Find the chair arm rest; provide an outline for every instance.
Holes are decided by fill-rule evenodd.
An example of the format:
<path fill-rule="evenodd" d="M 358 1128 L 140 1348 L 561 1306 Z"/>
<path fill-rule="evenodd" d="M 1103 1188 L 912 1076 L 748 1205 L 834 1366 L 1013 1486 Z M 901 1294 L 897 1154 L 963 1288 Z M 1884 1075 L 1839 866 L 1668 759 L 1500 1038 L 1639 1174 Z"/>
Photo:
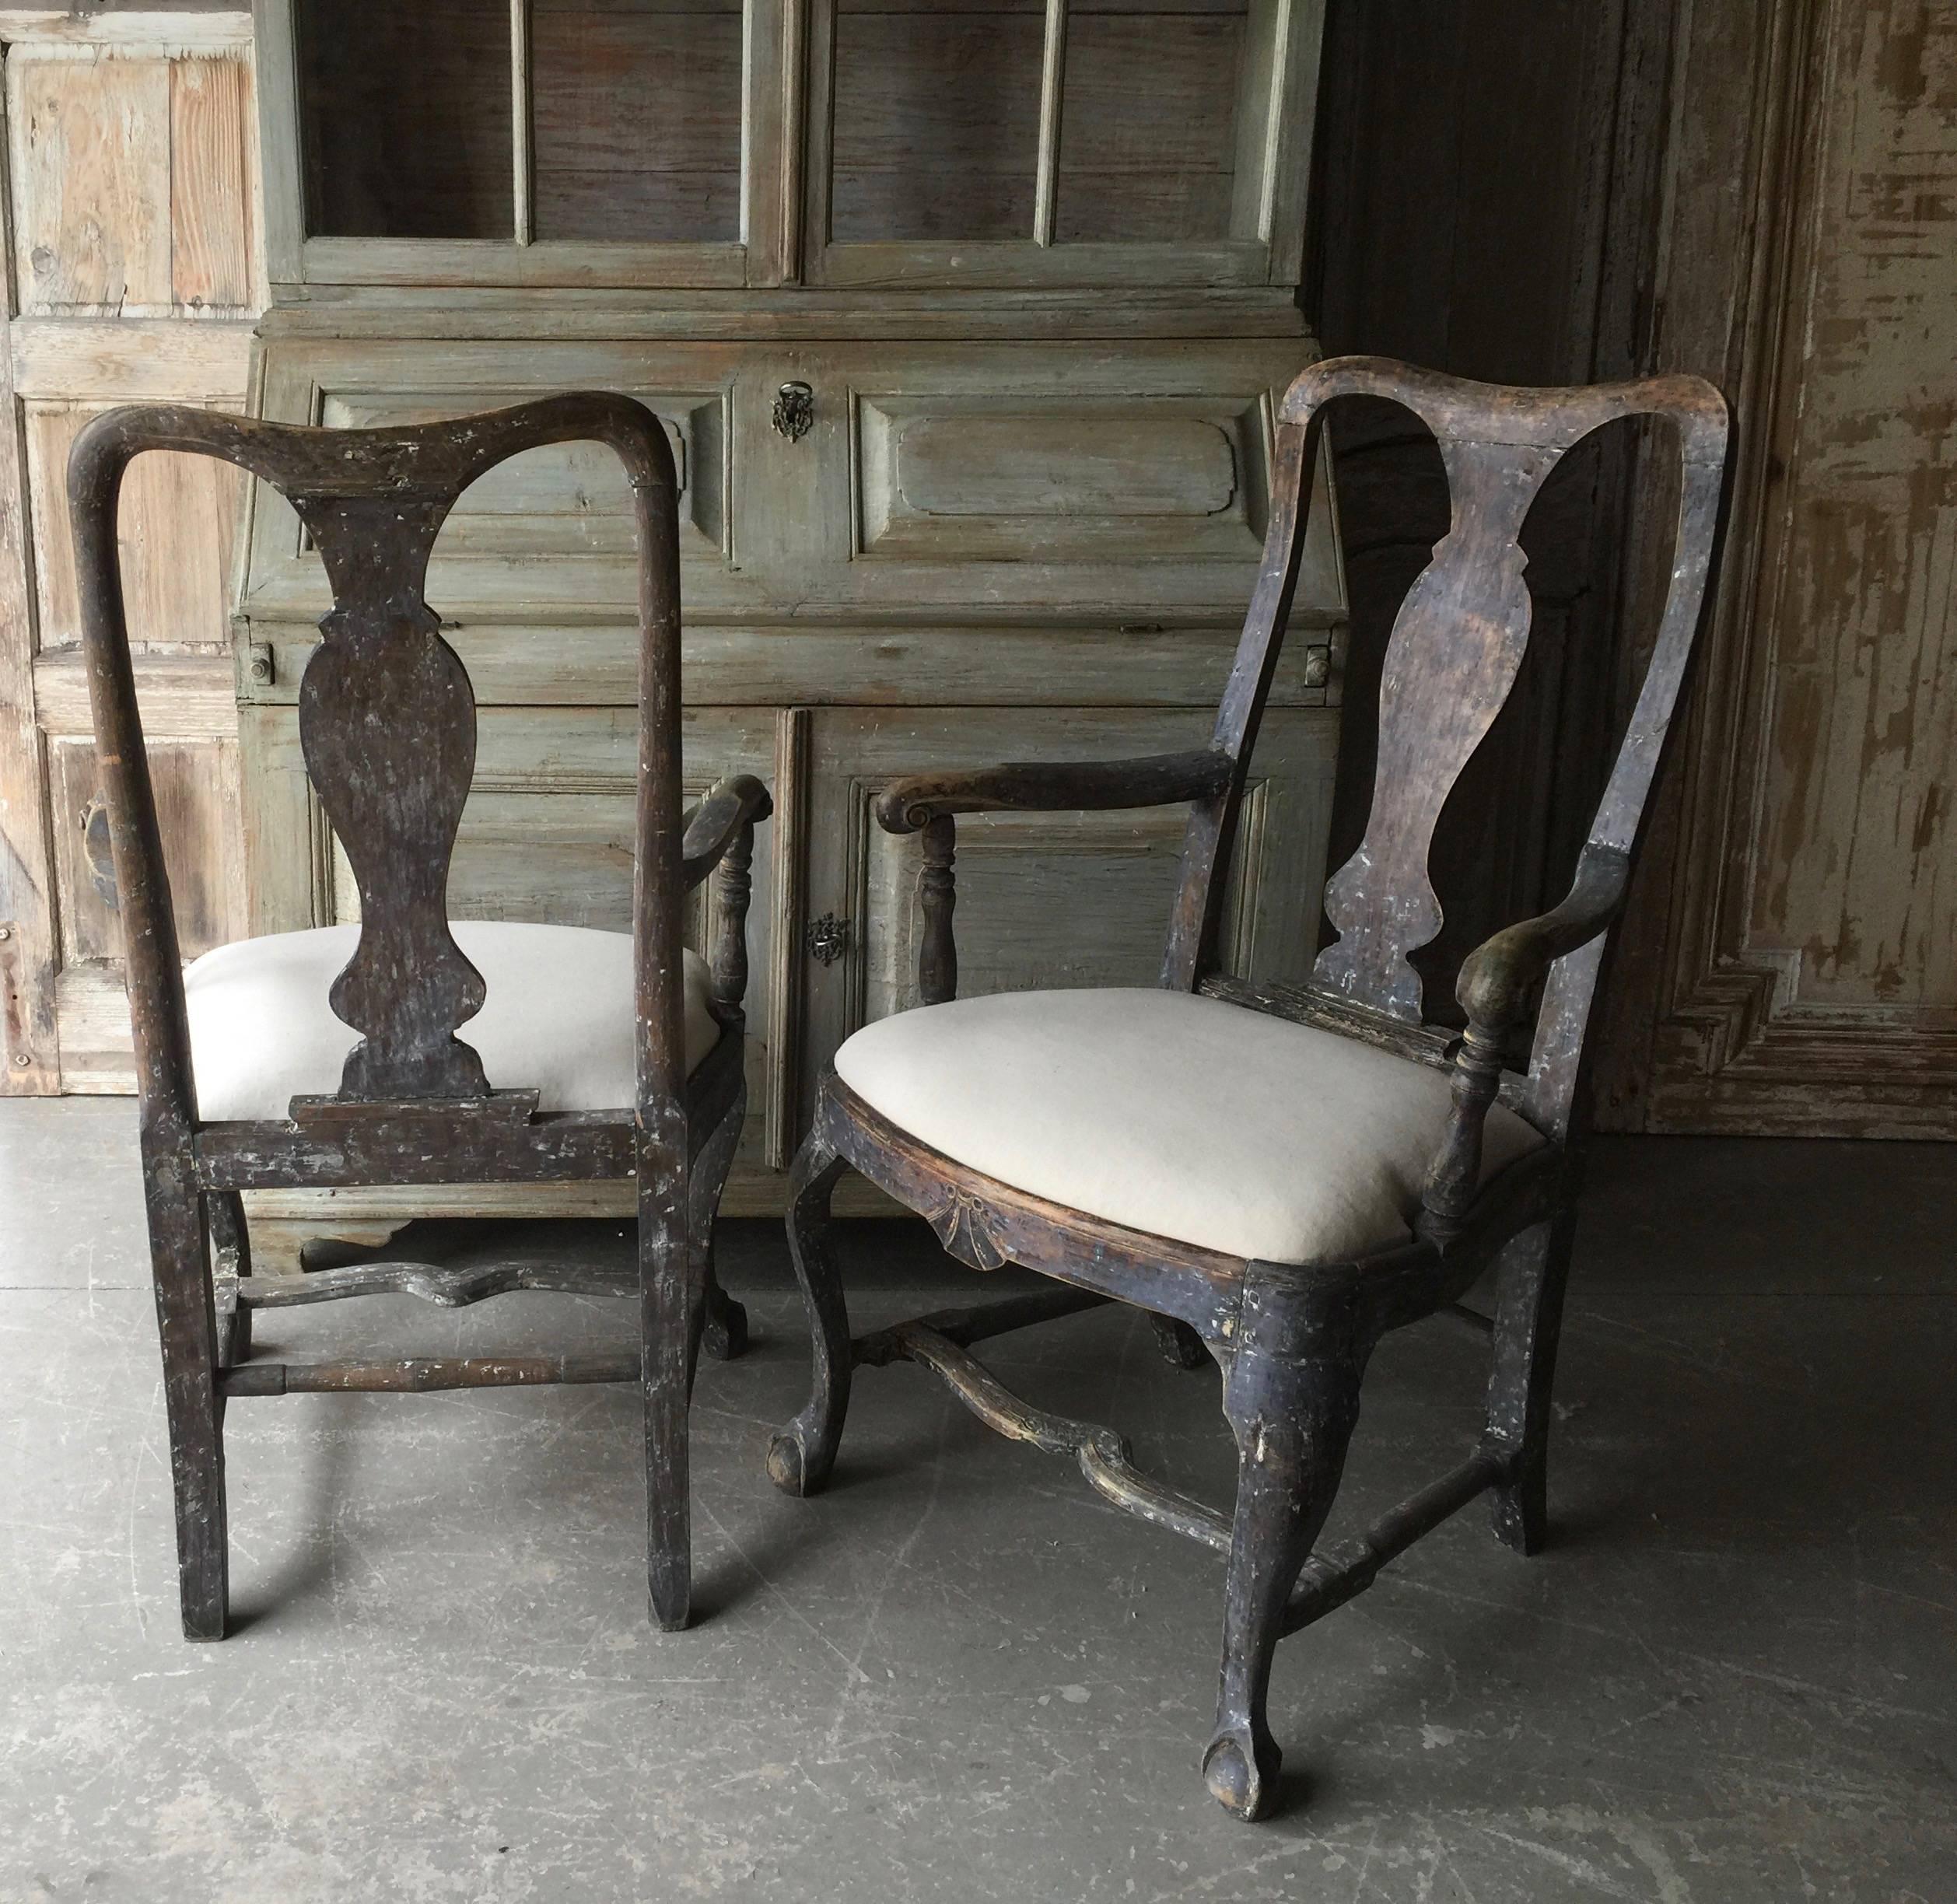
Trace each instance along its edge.
<path fill-rule="evenodd" d="M 993 810 L 1061 811 L 1139 808 L 1204 798 L 1224 792 L 1230 782 L 1232 765 L 1227 754 L 1206 749 L 1114 761 L 1005 764 L 982 768 L 914 775 L 894 782 L 878 796 L 873 807 L 878 824 L 895 835 L 922 831 L 933 820 L 966 812 Z"/>
<path fill-rule="evenodd" d="M 1606 929 L 1623 906 L 1628 886 L 1629 859 L 1619 849 L 1591 845 L 1584 849 L 1570 892 L 1553 911 L 1499 931 L 1467 957 L 1458 978 L 1457 997 L 1469 1021 L 1455 1054 L 1448 1126 L 1425 1182 L 1420 1229 L 1427 1238 L 1444 1247 L 1458 1230 L 1479 1187 L 1483 1130 L 1488 1111 L 1497 1094 L 1511 1034 L 1525 1020 L 1537 988 L 1556 960 L 1590 942 Z"/>
<path fill-rule="evenodd" d="M 1221 752 L 1204 750 L 1103 762 L 1010 763 L 983 768 L 914 775 L 893 783 L 877 798 L 873 808 L 878 823 L 888 833 L 924 835 L 919 890 L 924 926 L 919 954 L 919 992 L 926 1004 L 947 1003 L 956 996 L 957 966 L 952 917 L 955 905 L 955 816 L 961 813 L 1003 810 L 1043 812 L 1119 810 L 1163 805 L 1213 796 L 1227 790 L 1233 770 L 1231 759 Z"/>
<path fill-rule="evenodd" d="M 765 784 L 753 775 L 737 775 L 721 780 L 684 816 L 683 847 L 684 885 L 689 891 L 698 884 L 722 859 L 741 831 L 770 817 L 772 800 Z"/>
<path fill-rule="evenodd" d="M 1570 892 L 1553 911 L 1500 930 L 1468 955 L 1460 970 L 1455 993 L 1472 1025 L 1505 1032 L 1522 1022 L 1539 985 L 1554 961 L 1584 945 L 1608 928 L 1623 907 L 1629 883 L 1629 858 L 1620 849 L 1589 845 L 1583 851 Z"/>

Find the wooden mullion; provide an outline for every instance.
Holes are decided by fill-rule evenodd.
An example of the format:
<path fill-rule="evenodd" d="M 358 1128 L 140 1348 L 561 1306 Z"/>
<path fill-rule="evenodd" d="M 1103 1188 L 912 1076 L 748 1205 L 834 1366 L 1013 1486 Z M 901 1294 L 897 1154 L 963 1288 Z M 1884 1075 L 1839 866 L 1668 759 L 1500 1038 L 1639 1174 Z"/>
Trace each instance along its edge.
<path fill-rule="evenodd" d="M 1059 151 L 1063 103 L 1068 0 L 1047 0 L 1042 57 L 1035 211 L 1035 243 L 1045 247 L 1054 242 L 1059 179 Z"/>
<path fill-rule="evenodd" d="M 532 130 L 533 121 L 531 76 L 530 0 L 509 0 L 510 22 L 513 235 L 516 245 L 528 246 L 534 235 L 534 173 Z"/>

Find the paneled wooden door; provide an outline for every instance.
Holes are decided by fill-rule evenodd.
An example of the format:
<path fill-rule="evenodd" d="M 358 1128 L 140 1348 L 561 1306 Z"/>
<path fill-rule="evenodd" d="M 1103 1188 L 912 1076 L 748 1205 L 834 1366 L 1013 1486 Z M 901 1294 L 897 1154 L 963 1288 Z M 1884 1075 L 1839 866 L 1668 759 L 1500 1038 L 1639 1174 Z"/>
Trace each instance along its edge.
<path fill-rule="evenodd" d="M 7 188 L 0 198 L 0 247 L 6 257 L 7 347 L 0 361 L 0 1090 L 18 1094 L 132 1090 L 117 898 L 99 807 L 63 486 L 68 446 L 88 418 L 121 401 L 176 401 L 240 408 L 247 393 L 253 322 L 263 304 L 249 14 L 243 12 L 102 12 L 84 18 L 0 8 Z M 243 863 L 238 826 L 236 716 L 226 609 L 243 489 L 233 472 L 205 459 L 152 455 L 136 464 L 124 488 L 120 530 L 130 625 L 180 931 L 187 957 L 244 931 Z"/>

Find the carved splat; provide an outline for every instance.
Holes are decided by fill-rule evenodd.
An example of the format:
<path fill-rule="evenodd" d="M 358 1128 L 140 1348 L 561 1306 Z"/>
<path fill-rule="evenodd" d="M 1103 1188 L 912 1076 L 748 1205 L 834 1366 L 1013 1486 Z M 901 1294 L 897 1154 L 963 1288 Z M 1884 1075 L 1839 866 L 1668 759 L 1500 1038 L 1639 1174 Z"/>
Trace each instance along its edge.
<path fill-rule="evenodd" d="M 453 843 L 473 774 L 476 744 L 475 705 L 467 673 L 422 596 L 427 562 L 450 498 L 293 497 L 324 561 L 336 599 L 300 684 L 298 716 L 303 756 L 321 803 L 345 852 L 361 897 L 362 929 L 356 951 L 330 993 L 335 1014 L 364 1034 L 346 1058 L 340 1096 L 359 1101 L 482 1097 L 490 1089 L 478 1054 L 454 1033 L 482 1007 L 485 984 L 453 940 L 445 899 Z"/>
<path fill-rule="evenodd" d="M 1506 702 L 1526 649 L 1532 618 L 1519 535 L 1525 516 L 1560 453 L 1534 444 L 1443 443 L 1454 505 L 1453 525 L 1403 602 L 1384 658 L 1376 779 L 1367 832 L 1359 849 L 1326 887 L 1325 912 L 1341 936 L 1317 961 L 1317 977 L 1331 988 L 1411 1021 L 1421 1018 L 1421 984 L 1407 957 L 1437 936 L 1444 918 L 1427 868 L 1434 831 L 1454 783 Z"/>

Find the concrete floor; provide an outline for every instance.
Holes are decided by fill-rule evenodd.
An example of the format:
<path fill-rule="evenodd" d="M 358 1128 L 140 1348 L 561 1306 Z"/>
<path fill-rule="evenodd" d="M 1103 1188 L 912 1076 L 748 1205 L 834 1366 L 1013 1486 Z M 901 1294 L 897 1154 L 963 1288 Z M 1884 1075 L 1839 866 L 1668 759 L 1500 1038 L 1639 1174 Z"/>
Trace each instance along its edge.
<path fill-rule="evenodd" d="M 758 1324 L 751 1357 L 705 1373 L 695 1418 L 699 1624 L 663 1638 L 644 1622 L 635 1413 L 625 1394 L 598 1389 L 241 1402 L 229 1419 L 235 1636 L 198 1648 L 177 1636 L 166 1447 L 128 1104 L 0 1102 L 0 1899 L 299 1904 L 304 1900 L 1000 1899 L 1654 1900 L 1673 1904 L 1957 1899 L 1957 1150 L 1651 1140 L 1600 1146 L 1573 1285 L 1552 1496 L 1560 1538 L 1532 1563 L 1500 1549 L 1472 1509 L 1400 1562 L 1367 1596 L 1282 1648 L 1271 1699 L 1290 1804 L 1268 1826 L 1234 1824 L 1207 1798 L 1196 1767 L 1213 1711 L 1220 1574 L 1216 1559 L 1101 1505 L 1062 1464 L 991 1437 L 912 1368 L 865 1375 L 833 1492 L 808 1504 L 776 1496 L 762 1475 L 766 1436 L 803 1393 L 806 1349 L 778 1230 L 730 1225 L 725 1272 Z M 1000 1371 L 1046 1404 L 1123 1425 L 1146 1463 L 1222 1499 L 1232 1472 L 1213 1377 L 1168 1368 L 1136 1318 L 1105 1311 L 993 1346 Z M 1440 1324 L 1406 1332 L 1380 1354 L 1334 1535 L 1451 1462 L 1476 1431 L 1473 1345 Z M 457 1317 L 393 1297 L 278 1317 L 261 1339 L 281 1351 L 520 1346 L 555 1317 L 591 1345 L 620 1338 L 618 1304 L 520 1295 Z M 942 1301 L 947 1278 L 922 1230 L 885 1224 L 845 1236 L 861 1324 Z"/>

